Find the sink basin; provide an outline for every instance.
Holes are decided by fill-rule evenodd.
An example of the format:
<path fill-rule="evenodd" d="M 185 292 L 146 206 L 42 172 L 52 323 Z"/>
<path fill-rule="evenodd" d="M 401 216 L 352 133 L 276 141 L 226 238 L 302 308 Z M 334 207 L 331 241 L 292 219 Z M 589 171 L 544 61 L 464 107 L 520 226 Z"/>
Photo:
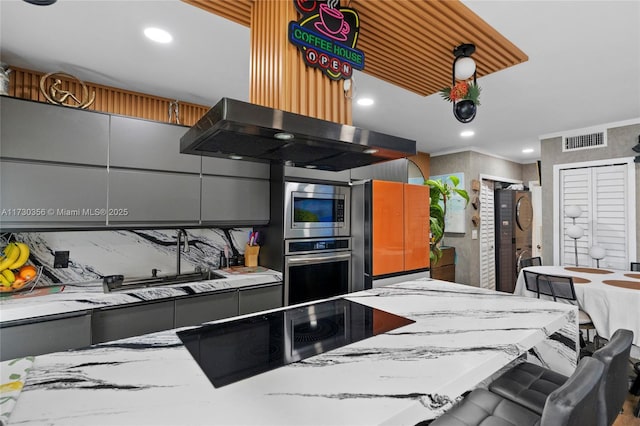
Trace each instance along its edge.
<path fill-rule="evenodd" d="M 139 288 L 144 288 L 176 284 L 225 278 L 224 276 L 209 270 L 205 270 L 175 275 L 170 275 L 134 278 L 126 278 L 122 275 L 112 275 L 103 277 L 103 289 L 105 293 L 129 290 Z"/>

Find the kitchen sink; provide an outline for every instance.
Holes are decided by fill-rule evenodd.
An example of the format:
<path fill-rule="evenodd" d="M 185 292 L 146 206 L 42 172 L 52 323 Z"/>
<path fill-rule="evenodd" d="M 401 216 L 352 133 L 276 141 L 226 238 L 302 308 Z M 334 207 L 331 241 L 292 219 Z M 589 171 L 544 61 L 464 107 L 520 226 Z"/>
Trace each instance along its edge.
<path fill-rule="evenodd" d="M 122 275 L 111 275 L 103 277 L 103 289 L 105 293 L 117 291 L 122 291 L 140 288 L 145 288 L 169 285 L 192 282 L 221 279 L 226 277 L 209 270 L 204 270 L 200 271 L 196 270 L 195 272 L 159 276 L 126 278 Z"/>

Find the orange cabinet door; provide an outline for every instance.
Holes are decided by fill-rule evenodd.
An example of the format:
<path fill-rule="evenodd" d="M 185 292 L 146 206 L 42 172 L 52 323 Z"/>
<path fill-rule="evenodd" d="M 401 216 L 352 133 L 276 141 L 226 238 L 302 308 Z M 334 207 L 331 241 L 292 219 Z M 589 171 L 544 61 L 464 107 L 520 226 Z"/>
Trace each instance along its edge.
<path fill-rule="evenodd" d="M 395 182 L 378 181 L 374 180 L 372 184 L 372 219 L 373 225 L 372 252 L 372 270 L 374 276 L 404 271 L 404 222 L 403 212 L 404 208 L 403 197 L 403 183 Z"/>
<path fill-rule="evenodd" d="M 429 204 L 429 187 L 425 185 L 404 184 L 404 247 L 405 251 L 404 262 L 406 271 L 429 267 L 429 221 L 430 217 Z"/>

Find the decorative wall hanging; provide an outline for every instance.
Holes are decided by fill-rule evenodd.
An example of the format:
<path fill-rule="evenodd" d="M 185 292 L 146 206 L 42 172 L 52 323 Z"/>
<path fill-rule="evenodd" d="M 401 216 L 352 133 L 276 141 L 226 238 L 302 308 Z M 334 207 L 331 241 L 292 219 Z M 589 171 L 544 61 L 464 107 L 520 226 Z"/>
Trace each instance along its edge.
<path fill-rule="evenodd" d="M 182 124 L 180 123 L 179 112 L 179 102 L 180 101 L 177 100 L 170 102 L 168 108 L 168 115 L 169 123 L 173 123 L 175 118 L 175 124 Z"/>
<path fill-rule="evenodd" d="M 298 47 L 307 66 L 319 69 L 332 80 L 348 79 L 351 77 L 353 69 L 363 70 L 365 57 L 361 50 L 356 49 L 359 32 L 360 22 L 357 12 L 353 9 L 340 6 L 339 0 L 293 0 L 296 9 L 301 16 L 300 20 L 289 22 L 288 37 L 290 42 Z"/>
<path fill-rule="evenodd" d="M 455 57 L 452 66 L 452 86 L 441 90 L 440 92 L 441 96 L 453 104 L 453 113 L 456 119 L 464 124 L 470 122 L 476 117 L 477 108 L 480 104 L 479 97 L 481 89 L 477 84 L 476 77 L 476 65 L 471 56 L 475 51 L 475 45 L 471 44 L 461 44 L 452 51 Z"/>
<path fill-rule="evenodd" d="M 90 95 L 87 87 L 84 82 L 80 80 L 76 77 L 66 73 L 60 72 L 45 74 L 40 80 L 40 91 L 49 103 L 71 107 L 85 109 L 93 103 L 95 99 L 95 91 Z M 74 93 L 70 90 L 64 89 L 61 78 L 77 81 L 74 85 L 72 81 L 68 84 L 71 87 L 80 85 L 82 94 Z"/>
<path fill-rule="evenodd" d="M 639 154 L 634 158 L 634 162 L 636 163 L 640 163 L 640 134 L 638 137 L 638 143 L 633 147 L 632 148 L 633 151 Z"/>

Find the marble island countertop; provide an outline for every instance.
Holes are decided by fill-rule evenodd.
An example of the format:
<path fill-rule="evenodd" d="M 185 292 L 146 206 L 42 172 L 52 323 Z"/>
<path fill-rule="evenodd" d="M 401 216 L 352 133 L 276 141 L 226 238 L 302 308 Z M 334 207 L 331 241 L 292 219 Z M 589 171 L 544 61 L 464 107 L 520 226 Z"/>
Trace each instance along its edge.
<path fill-rule="evenodd" d="M 347 295 L 349 300 L 409 318 L 415 323 L 219 388 L 213 387 L 173 330 L 96 345 L 88 348 L 37 356 L 9 419 L 10 425 L 180 425 L 413 425 L 421 420 L 436 417 L 449 407 L 455 399 L 527 352 L 547 364 L 562 363 L 569 369 L 576 368 L 577 330 L 577 307 L 424 278 Z M 549 352 L 537 350 L 545 345 Z"/>
<path fill-rule="evenodd" d="M 102 282 L 78 283 L 66 283 L 62 292 L 40 295 L 31 297 L 27 292 L 0 298 L 0 323 L 24 320 L 40 317 L 74 312 L 104 307 L 122 305 L 209 292 L 245 287 L 282 281 L 282 273 L 264 268 L 259 268 L 259 272 L 244 273 L 248 268 L 215 270 L 226 278 L 212 280 L 118 291 L 104 294 Z"/>

